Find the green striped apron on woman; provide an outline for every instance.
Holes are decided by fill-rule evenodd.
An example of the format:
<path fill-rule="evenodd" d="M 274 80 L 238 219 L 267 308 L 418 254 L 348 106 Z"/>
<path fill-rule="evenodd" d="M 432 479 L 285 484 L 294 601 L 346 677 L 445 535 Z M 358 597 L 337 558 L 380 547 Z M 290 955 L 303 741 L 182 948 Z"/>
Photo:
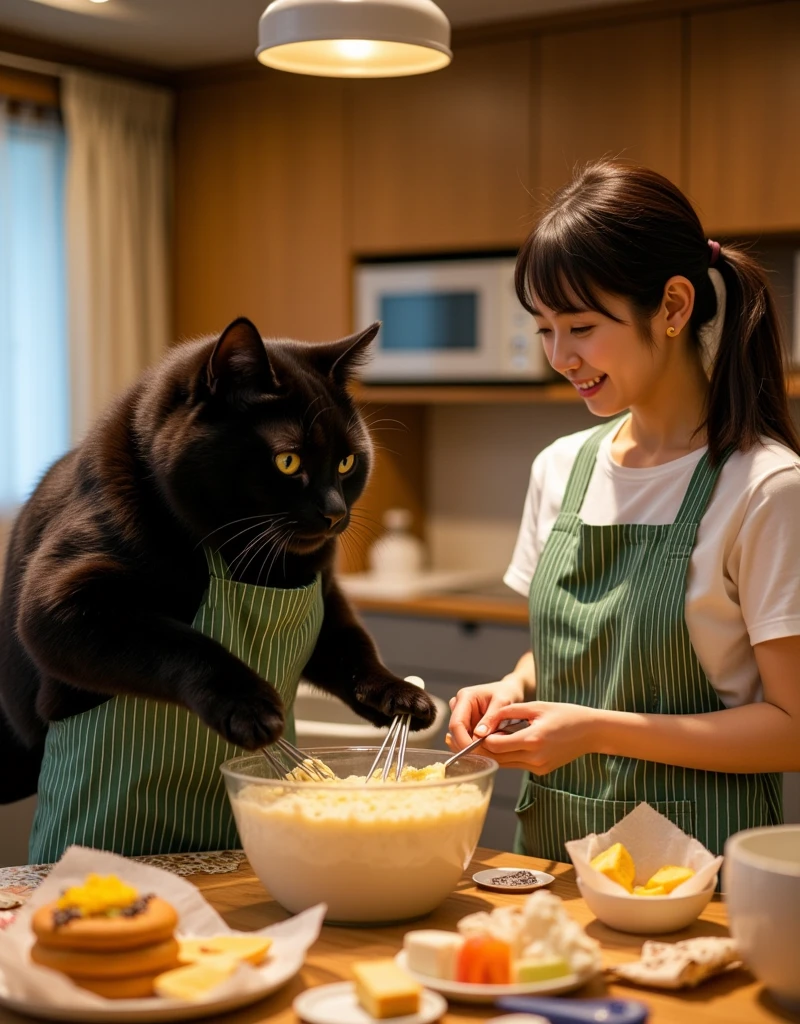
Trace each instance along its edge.
<path fill-rule="evenodd" d="M 621 524 L 598 526 L 584 524 L 579 515 L 603 437 L 620 425 L 620 419 L 596 429 L 581 448 L 569 478 L 561 510 L 544 547 L 530 586 L 529 606 L 538 698 L 626 712 L 688 715 L 718 711 L 724 708 L 693 650 L 685 619 L 685 594 L 688 569 L 697 531 L 722 467 L 712 467 L 706 452 L 698 463 L 674 523 L 666 525 Z M 564 842 L 607 830 L 644 800 L 715 853 L 721 853 L 727 836 L 741 829 L 779 823 L 782 817 L 781 776 L 774 774 L 732 774 L 697 770 L 625 757 L 592 753 L 539 777 L 526 772 L 518 807 L 517 851 L 557 861 L 568 861 Z"/>
<path fill-rule="evenodd" d="M 228 743 L 184 707 L 147 698 L 118 696 L 90 711 L 49 724 L 29 850 L 31 863 L 55 862 L 69 845 L 75 843 L 129 855 L 236 848 L 240 844 L 218 765 L 247 751 Z M 277 589 L 235 582 L 219 553 L 205 549 L 210 583 L 192 626 L 217 641 L 275 687 L 287 710 L 286 737 L 294 740 L 294 720 L 291 711 L 301 673 L 315 647 L 323 619 L 323 600 L 320 576 L 305 588 Z"/>

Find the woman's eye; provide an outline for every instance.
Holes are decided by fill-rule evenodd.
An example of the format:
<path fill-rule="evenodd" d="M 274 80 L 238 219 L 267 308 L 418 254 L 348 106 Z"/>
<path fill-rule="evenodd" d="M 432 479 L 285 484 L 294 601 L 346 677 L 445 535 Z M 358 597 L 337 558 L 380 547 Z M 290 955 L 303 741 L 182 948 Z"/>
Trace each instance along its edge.
<path fill-rule="evenodd" d="M 350 454 L 341 460 L 338 466 L 339 473 L 343 475 L 349 472 L 353 467 L 355 463 L 355 454 Z"/>
<path fill-rule="evenodd" d="M 573 334 L 584 334 L 590 330 L 591 326 L 587 325 L 585 326 L 575 326 L 571 329 Z"/>
<path fill-rule="evenodd" d="M 300 469 L 301 463 L 301 459 L 296 453 L 288 452 L 277 454 L 274 460 L 279 471 L 285 475 L 294 475 Z"/>
<path fill-rule="evenodd" d="M 537 333 L 541 336 L 546 336 L 550 334 L 551 330 L 548 328 L 538 328 Z"/>

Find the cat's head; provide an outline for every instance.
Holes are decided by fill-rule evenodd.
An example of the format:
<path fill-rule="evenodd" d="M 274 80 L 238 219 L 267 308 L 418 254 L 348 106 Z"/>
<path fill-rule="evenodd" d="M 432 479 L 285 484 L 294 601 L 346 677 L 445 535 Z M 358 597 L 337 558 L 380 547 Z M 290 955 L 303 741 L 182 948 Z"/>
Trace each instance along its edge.
<path fill-rule="evenodd" d="M 158 485 L 172 509 L 198 540 L 236 551 L 251 543 L 255 558 L 284 551 L 303 556 L 318 551 L 348 526 L 352 507 L 363 491 L 373 462 L 370 435 L 347 389 L 381 325 L 375 324 L 357 334 L 331 343 L 308 343 L 289 340 L 264 341 L 251 321 L 241 317 L 229 325 L 220 337 L 180 346 L 154 375 L 137 418 L 138 433 L 145 436 Z"/>

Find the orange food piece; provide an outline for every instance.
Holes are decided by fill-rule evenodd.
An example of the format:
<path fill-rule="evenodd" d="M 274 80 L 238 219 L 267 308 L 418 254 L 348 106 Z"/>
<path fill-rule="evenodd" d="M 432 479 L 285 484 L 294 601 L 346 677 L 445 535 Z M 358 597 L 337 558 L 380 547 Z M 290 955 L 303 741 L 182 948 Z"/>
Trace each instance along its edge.
<path fill-rule="evenodd" d="M 456 973 L 456 981 L 474 984 L 510 984 L 512 968 L 511 946 L 500 940 L 484 936 L 474 936 L 466 939 L 458 957 Z"/>

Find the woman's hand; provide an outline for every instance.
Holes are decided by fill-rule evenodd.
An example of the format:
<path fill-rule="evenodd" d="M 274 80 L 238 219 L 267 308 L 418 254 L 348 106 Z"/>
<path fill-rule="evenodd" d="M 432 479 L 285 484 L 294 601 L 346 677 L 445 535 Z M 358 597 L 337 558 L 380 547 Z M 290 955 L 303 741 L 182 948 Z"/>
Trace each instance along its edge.
<path fill-rule="evenodd" d="M 597 713 L 595 709 L 581 705 L 553 702 L 534 701 L 525 703 L 509 704 L 489 710 L 483 717 L 481 724 L 486 727 L 487 738 L 475 751 L 493 757 L 501 767 L 526 769 L 537 775 L 543 775 L 586 754 L 598 749 L 598 738 L 594 726 Z M 497 734 L 491 735 L 505 719 L 526 719 L 530 724 L 509 735 Z"/>
<path fill-rule="evenodd" d="M 455 697 L 450 700 L 451 715 L 447 744 L 452 750 L 461 750 L 480 735 L 480 724 L 485 721 L 487 715 L 521 701 L 524 697 L 525 684 L 523 679 L 512 672 L 500 681 L 477 685 L 460 689 Z M 510 715 L 501 715 L 499 720 L 514 717 Z"/>

